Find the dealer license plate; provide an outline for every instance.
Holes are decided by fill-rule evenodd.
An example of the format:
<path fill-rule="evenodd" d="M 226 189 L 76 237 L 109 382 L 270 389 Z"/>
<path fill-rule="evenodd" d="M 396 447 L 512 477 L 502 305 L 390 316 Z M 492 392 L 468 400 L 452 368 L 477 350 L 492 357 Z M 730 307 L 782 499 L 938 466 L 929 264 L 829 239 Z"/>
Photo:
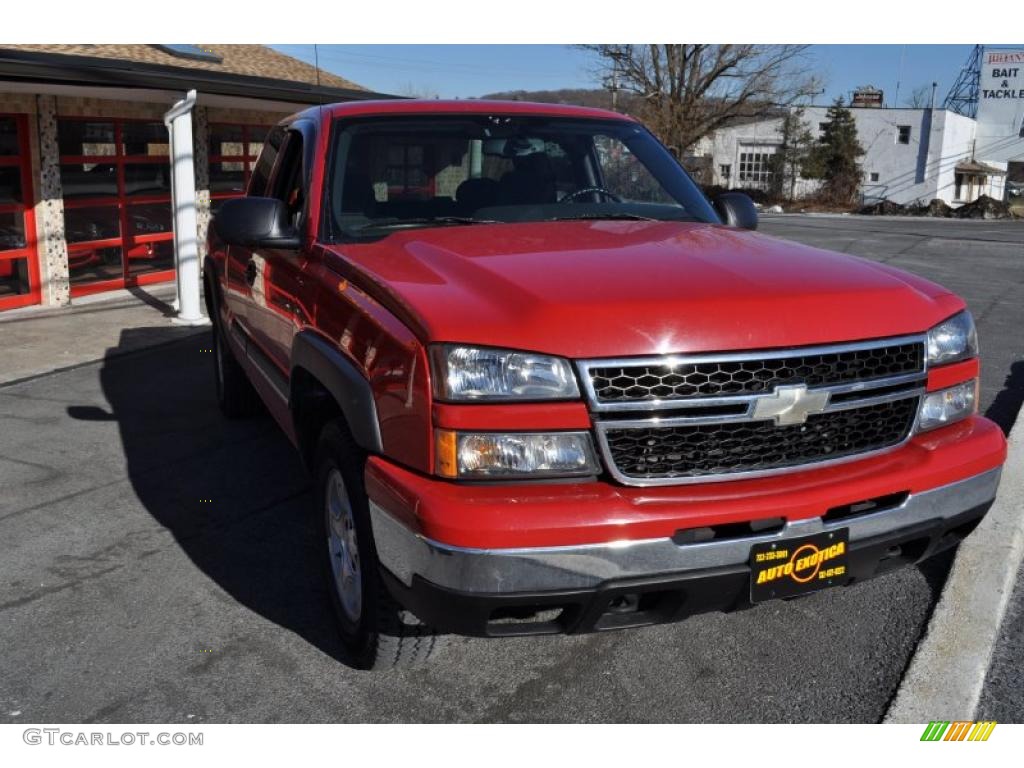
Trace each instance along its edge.
<path fill-rule="evenodd" d="M 771 599 L 793 597 L 809 593 L 826 587 L 844 583 L 847 579 L 848 528 L 798 538 L 754 545 L 751 549 L 750 560 L 751 580 L 750 595 L 752 603 Z"/>

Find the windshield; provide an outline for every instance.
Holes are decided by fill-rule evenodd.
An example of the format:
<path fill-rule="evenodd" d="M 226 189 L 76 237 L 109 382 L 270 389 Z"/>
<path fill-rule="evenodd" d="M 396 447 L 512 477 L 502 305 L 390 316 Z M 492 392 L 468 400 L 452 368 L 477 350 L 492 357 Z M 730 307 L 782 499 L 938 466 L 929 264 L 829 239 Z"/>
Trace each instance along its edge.
<path fill-rule="evenodd" d="M 641 125 L 628 121 L 484 115 L 451 117 L 413 116 L 340 124 L 335 132 L 328 192 L 326 235 L 328 240 L 376 238 L 402 228 L 584 219 L 620 219 L 719 222 L 709 203 L 669 152 Z"/>

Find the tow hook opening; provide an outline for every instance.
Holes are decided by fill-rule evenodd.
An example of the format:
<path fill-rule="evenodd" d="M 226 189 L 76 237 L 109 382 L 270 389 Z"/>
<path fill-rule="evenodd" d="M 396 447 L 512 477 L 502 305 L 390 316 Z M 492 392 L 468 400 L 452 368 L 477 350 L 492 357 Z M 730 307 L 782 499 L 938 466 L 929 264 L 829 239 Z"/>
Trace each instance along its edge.
<path fill-rule="evenodd" d="M 678 545 L 693 544 L 743 538 L 777 532 L 782 530 L 785 524 L 785 519 L 781 517 L 773 517 L 748 521 L 685 529 L 680 529 L 672 536 L 672 540 Z"/>
<path fill-rule="evenodd" d="M 879 575 L 904 565 L 908 565 L 916 562 L 922 558 L 930 542 L 930 537 L 919 537 L 887 546 L 880 554 L 876 555 L 877 559 L 874 574 Z"/>
<path fill-rule="evenodd" d="M 639 609 L 640 597 L 638 594 L 624 594 L 612 598 L 607 607 L 607 612 L 614 614 L 622 614 L 635 612 Z"/>
<path fill-rule="evenodd" d="M 492 611 L 487 621 L 487 633 L 493 636 L 524 634 L 553 633 L 564 631 L 562 626 L 567 610 L 567 606 L 551 605 L 525 605 L 500 607 Z"/>
<path fill-rule="evenodd" d="M 830 508 L 823 516 L 823 522 L 833 522 L 897 508 L 906 502 L 910 492 L 902 491 Z"/>
<path fill-rule="evenodd" d="M 899 545 L 894 545 L 889 547 L 882 559 L 883 560 L 898 557 L 902 554 L 902 547 Z"/>
<path fill-rule="evenodd" d="M 658 623 L 675 614 L 680 608 L 685 598 L 683 592 L 677 589 L 617 593 L 609 598 L 595 624 L 597 630 L 612 629 Z"/>

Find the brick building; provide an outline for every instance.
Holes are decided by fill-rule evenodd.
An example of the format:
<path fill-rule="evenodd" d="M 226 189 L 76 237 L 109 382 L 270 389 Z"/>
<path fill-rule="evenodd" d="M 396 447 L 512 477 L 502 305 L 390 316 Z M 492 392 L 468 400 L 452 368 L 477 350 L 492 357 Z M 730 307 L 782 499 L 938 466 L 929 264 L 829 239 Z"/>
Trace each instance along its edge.
<path fill-rule="evenodd" d="M 62 306 L 85 294 L 175 279 L 168 136 L 162 115 L 191 88 L 199 93 L 192 117 L 199 242 L 203 244 L 211 215 L 223 200 L 242 194 L 267 129 L 283 117 L 311 104 L 380 97 L 356 84 L 326 72 L 317 73 L 312 66 L 260 45 L 0 45 L 0 311 L 35 304 Z"/>

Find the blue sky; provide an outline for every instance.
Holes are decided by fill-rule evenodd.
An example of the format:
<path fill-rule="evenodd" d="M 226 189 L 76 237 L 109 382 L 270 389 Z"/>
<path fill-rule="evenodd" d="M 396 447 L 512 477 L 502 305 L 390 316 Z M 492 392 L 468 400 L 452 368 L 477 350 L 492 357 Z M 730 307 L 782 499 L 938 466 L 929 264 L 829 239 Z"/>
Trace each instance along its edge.
<path fill-rule="evenodd" d="M 597 87 L 592 55 L 572 47 L 552 45 L 318 45 L 321 67 L 380 92 L 404 95 L 438 94 L 442 97 L 472 97 L 495 91 L 556 89 L 563 87 Z M 971 45 L 822 45 L 810 47 L 809 62 L 822 77 L 827 92 L 820 99 L 830 101 L 837 95 L 847 96 L 857 85 L 872 84 L 884 90 L 887 103 L 893 103 L 898 78 L 901 82 L 898 101 L 903 102 L 913 89 L 937 80 L 940 103 L 970 54 Z M 313 63 L 313 45 L 274 45 L 277 50 Z"/>

